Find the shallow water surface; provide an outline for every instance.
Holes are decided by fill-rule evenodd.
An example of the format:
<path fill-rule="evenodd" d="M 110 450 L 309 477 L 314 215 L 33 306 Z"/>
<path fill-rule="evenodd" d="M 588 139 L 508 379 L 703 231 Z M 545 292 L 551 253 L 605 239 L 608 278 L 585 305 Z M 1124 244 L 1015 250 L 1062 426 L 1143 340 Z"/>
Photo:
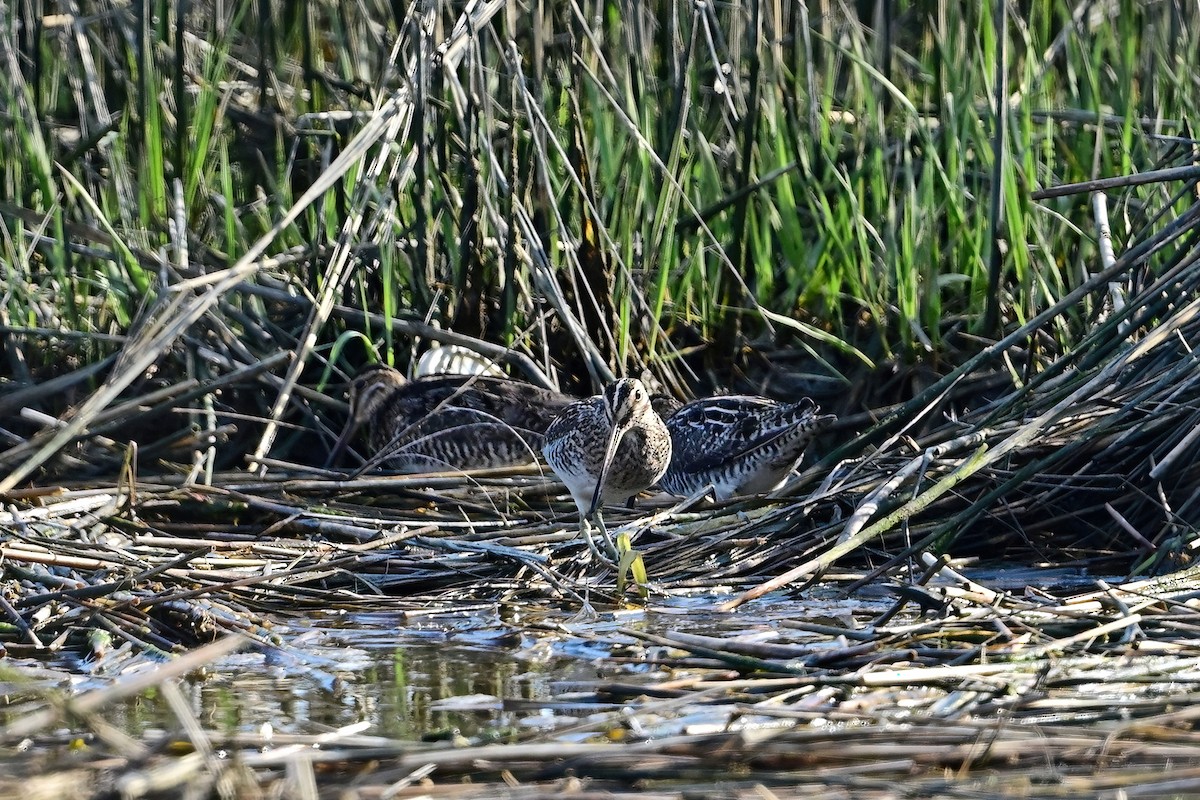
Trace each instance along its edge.
<path fill-rule="evenodd" d="M 1165 765 L 1194 769 L 1200 761 L 1186 709 L 1196 706 L 1200 656 L 1181 606 L 1142 607 L 1137 641 L 1122 636 L 1093 599 L 1094 577 L 1068 570 L 963 570 L 985 589 L 954 600 L 948 584 L 862 586 L 851 600 L 839 594 L 856 576 L 836 574 L 798 599 L 779 592 L 725 614 L 714 610 L 728 595 L 659 598 L 644 607 L 583 613 L 575 607 L 528 603 L 452 605 L 414 610 L 412 602 L 386 598 L 361 612 L 281 612 L 259 623 L 257 642 L 191 673 L 180 683 L 162 681 L 151 658 L 117 645 L 95 662 L 80 661 L 59 650 L 50 662 L 24 661 L 43 686 L 105 691 L 149 671 L 156 688 L 103 707 L 104 720 L 138 740 L 132 754 L 93 720 L 61 720 L 15 750 L 9 767 L 46 773 L 73 756 L 84 764 L 129 766 L 119 780 L 141 781 L 145 752 L 157 774 L 206 763 L 195 743 L 208 741 L 219 758 L 237 756 L 263 786 L 285 787 L 306 774 L 332 791 L 370 783 L 378 795 L 428 776 L 427 789 L 480 800 L 504 796 L 512 782 L 556 794 L 578 784 L 614 796 L 655 786 L 673 797 L 709 795 L 714 782 L 742 781 L 728 797 L 759 797 L 761 786 L 796 789 L 780 797 L 808 797 L 815 787 L 834 787 L 837 797 L 855 785 L 913 797 L 942 796 L 949 773 L 988 797 L 1026 793 L 1031 781 L 1054 787 L 1068 768 L 1078 781 L 1097 770 L 1096 752 L 1110 753 L 1094 785 L 1134 785 L 1148 775 L 1163 775 L 1155 789 L 1174 788 Z M 0 672 L 11 705 L 0 707 L 0 725 L 13 720 L 34 688 Z M 997 600 L 985 585 L 1004 586 L 1008 594 Z M 1061 603 L 1026 587 L 1073 599 Z"/>
<path fill-rule="evenodd" d="M 726 614 L 714 609 L 729 596 L 681 596 L 654 600 L 645 608 L 580 613 L 577 608 L 485 603 L 420 614 L 387 611 L 280 614 L 270 619 L 266 632 L 279 646 L 249 646 L 188 677 L 181 685 L 192 713 L 205 729 L 225 735 L 313 735 L 353 726 L 367 734 L 405 740 L 443 738 L 489 742 L 536 732 L 571 740 L 593 735 L 605 726 L 580 725 L 594 715 L 612 715 L 643 687 L 729 669 L 722 663 L 686 655 L 672 647 L 639 639 L 635 634 L 683 633 L 791 645 L 840 646 L 829 632 L 866 626 L 894 605 L 897 596 L 881 587 L 867 587 L 851 600 L 818 586 L 799 599 L 781 594 L 769 595 Z M 128 672 L 153 668 L 155 662 L 143 656 L 86 662 L 62 653 L 57 661 L 34 663 L 52 682 L 69 682 L 75 692 L 108 686 Z M 179 720 L 156 689 L 136 697 L 107 707 L 106 719 L 134 737 L 160 729 L 177 734 Z M 1040 583 L 1068 590 L 1075 577 L 1048 573 Z M 820 637 L 793 626 L 798 620 L 827 626 Z M 892 625 L 919 612 L 912 603 Z M 979 573 L 991 584 L 1001 576 Z"/>
<path fill-rule="evenodd" d="M 671 598 L 638 610 L 602 611 L 594 615 L 543 608 L 518 609 L 487 606 L 415 618 L 392 612 L 311 614 L 274 620 L 280 648 L 247 648 L 215 663 L 182 684 L 192 712 L 204 728 L 226 734 L 314 734 L 362 723 L 364 733 L 407 740 L 464 737 L 477 741 L 512 738 L 523 733 L 561 731 L 569 739 L 571 726 L 589 715 L 617 710 L 623 703 L 596 692 L 607 684 L 648 685 L 676 676 L 679 653 L 622 632 L 631 630 L 654 634 L 677 632 L 768 641 L 802 642 L 807 634 L 793 629 L 777 632 L 783 620 L 822 620 L 841 625 L 862 624 L 882 612 L 892 601 L 767 598 L 728 614 L 712 610 L 720 600 L 709 597 Z M 134 736 L 158 729 L 176 731 L 179 724 L 164 699 L 155 690 L 110 708 L 106 719 Z M 76 689 L 106 685 L 112 676 L 76 677 Z M 702 672 L 721 666 L 693 659 L 695 669 Z"/>

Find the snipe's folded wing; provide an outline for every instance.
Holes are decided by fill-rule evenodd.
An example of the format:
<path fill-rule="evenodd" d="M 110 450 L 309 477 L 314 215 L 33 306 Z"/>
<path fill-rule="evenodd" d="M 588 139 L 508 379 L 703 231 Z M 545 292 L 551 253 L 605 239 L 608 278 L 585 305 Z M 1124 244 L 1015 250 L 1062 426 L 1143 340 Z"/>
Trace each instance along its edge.
<path fill-rule="evenodd" d="M 729 395 L 694 401 L 683 406 L 666 421 L 675 443 L 672 468 L 686 472 L 699 472 L 715 468 L 767 447 L 774 441 L 815 417 L 818 409 L 814 402 L 806 397 L 794 404 L 782 404 L 762 397 Z"/>

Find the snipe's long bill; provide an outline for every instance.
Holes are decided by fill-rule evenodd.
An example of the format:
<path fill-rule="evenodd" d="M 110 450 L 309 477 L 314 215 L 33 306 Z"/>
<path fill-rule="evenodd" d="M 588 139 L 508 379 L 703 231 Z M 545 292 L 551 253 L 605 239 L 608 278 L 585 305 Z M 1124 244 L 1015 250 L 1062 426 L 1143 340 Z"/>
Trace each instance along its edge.
<path fill-rule="evenodd" d="M 570 493 L 581 514 L 581 529 L 594 553 L 595 548 L 590 536 L 589 523 L 594 517 L 604 532 L 601 510 L 604 504 L 624 501 L 655 484 L 667 469 L 671 459 L 671 437 L 662 420 L 652 407 L 646 387 L 638 379 L 624 378 L 609 384 L 602 393 L 566 406 L 546 431 L 543 455 Z M 608 541 L 610 551 L 616 551 Z"/>
<path fill-rule="evenodd" d="M 835 415 L 820 415 L 818 406 L 808 397 L 794 403 L 781 403 L 762 397 L 742 395 L 726 395 L 696 400 L 680 406 L 670 400 L 656 397 L 655 402 L 663 416 L 672 442 L 672 457 L 670 465 L 659 483 L 662 489 L 677 496 L 689 497 L 711 486 L 718 500 L 770 491 L 782 482 L 799 461 L 811 440 L 835 421 Z"/>
<path fill-rule="evenodd" d="M 544 441 L 544 433 L 558 413 L 577 398 L 511 380 L 473 375 L 432 376 L 408 381 L 396 370 L 383 365 L 367 365 L 350 383 L 350 418 L 330 454 L 329 463 L 334 463 L 360 429 L 367 429 L 367 443 L 372 459 L 384 461 L 390 468 L 405 472 L 437 472 L 517 465 L 535 461 Z"/>

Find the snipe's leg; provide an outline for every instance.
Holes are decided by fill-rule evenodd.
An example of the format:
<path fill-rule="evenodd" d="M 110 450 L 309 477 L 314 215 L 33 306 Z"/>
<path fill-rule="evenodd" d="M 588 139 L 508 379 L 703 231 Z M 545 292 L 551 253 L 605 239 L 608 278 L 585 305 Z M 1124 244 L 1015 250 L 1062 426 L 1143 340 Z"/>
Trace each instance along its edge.
<path fill-rule="evenodd" d="M 617 551 L 598 513 L 596 517 L 608 554 L 601 553 L 591 532 L 591 520 L 586 517 L 581 517 L 580 524 L 581 531 L 587 543 L 589 550 L 594 558 L 601 563 L 615 569 L 616 565 Z"/>
<path fill-rule="evenodd" d="M 609 556 L 614 563 L 619 561 L 620 553 L 612 537 L 608 531 L 603 521 L 602 514 L 598 509 L 595 516 L 598 527 L 601 532 L 604 543 Z"/>

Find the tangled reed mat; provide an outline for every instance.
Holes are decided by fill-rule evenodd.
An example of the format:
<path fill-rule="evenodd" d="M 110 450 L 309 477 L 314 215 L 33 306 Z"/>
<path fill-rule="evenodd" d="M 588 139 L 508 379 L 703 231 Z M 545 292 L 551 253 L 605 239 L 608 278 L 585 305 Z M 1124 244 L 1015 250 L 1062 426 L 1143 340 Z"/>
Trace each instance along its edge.
<path fill-rule="evenodd" d="M 185 404 L 243 383 L 269 403 L 267 372 L 287 359 L 286 353 L 209 353 L 220 375 L 163 386 L 113 378 L 58 431 L 51 429 L 1 452 L 3 592 L 6 774 L 0 796 L 174 797 L 185 784 L 192 796 L 535 797 L 551 794 L 642 797 L 1151 796 L 1200 794 L 1200 749 L 1196 743 L 1197 568 L 1189 566 L 1200 513 L 1200 374 L 1191 342 L 1200 341 L 1200 205 L 1193 205 L 1041 313 L 894 408 L 841 422 L 819 461 L 775 495 L 711 507 L 654 498 L 609 522 L 631 534 L 648 570 L 650 602 L 667 592 L 713 596 L 713 614 L 744 614 L 771 591 L 800 595 L 817 579 L 852 595 L 875 583 L 894 586 L 896 608 L 872 620 L 832 623 L 801 620 L 750 636 L 650 635 L 631 626 L 601 633 L 563 624 L 568 633 L 617 647 L 644 641 L 652 677 L 630 683 L 596 683 L 565 698 L 597 707 L 571 731 L 525 731 L 503 743 L 390 741 L 352 729 L 274 737 L 205 729 L 189 708 L 177 680 L 238 647 L 268 656 L 291 646 L 269 628 L 273 615 L 316 609 L 388 609 L 415 614 L 476 603 L 551 604 L 579 617 L 636 596 L 614 596 L 612 575 L 587 564 L 559 488 L 535 470 L 471 475 L 346 479 L 263 458 L 267 474 L 213 473 L 170 459 L 206 450 L 226 431 L 204 412 L 132 456 L 118 436 L 122 418 L 168 419 Z M 1035 571 L 1020 591 L 1003 591 L 962 578 L 940 559 L 940 553 L 1127 576 L 1066 593 L 1045 592 Z M 163 737 L 129 735 L 104 720 L 110 703 L 154 688 L 169 700 L 178 724 Z M 93 655 L 112 684 L 71 697 L 70 686 L 37 678 L 36 659 L 63 650 Z M 35 395 L 130 366 L 114 359 L 0 398 L 0 414 L 27 407 Z M 1044 358 L 1035 344 L 1084 305 L 1095 325 L 1075 346 Z M 165 360 L 188 319 L 208 313 L 204 298 L 181 296 L 152 352 Z M 703 708 L 706 724 L 648 736 L 644 719 L 676 719 Z M 110 476 L 125 462 L 117 485 L 65 481 L 89 465 Z M 300 392 L 326 428 L 345 409 Z M 1118 283 L 1127 294 L 1111 308 L 1102 300 Z"/>
<path fill-rule="evenodd" d="M 573 516 L 545 514 L 557 489 L 532 469 L 475 476 L 395 476 L 339 482 L 297 477 L 219 476 L 212 486 L 139 482 L 114 489 L 67 488 L 11 501 L 3 523 L 15 532 L 3 543 L 7 711 L 1 736 L 8 754 L 0 795 L 43 797 L 171 797 L 186 786 L 193 796 L 540 797 L 552 792 L 581 797 L 798 797 L 1159 796 L 1200 791 L 1200 743 L 1193 731 L 1200 669 L 1200 568 L 1064 593 L 1038 590 L 1039 570 L 1014 570 L 1023 591 L 995 591 L 924 552 L 898 559 L 915 535 L 874 536 L 868 560 L 897 562 L 881 579 L 869 568 L 827 570 L 818 553 L 830 553 L 855 516 L 818 518 L 828 488 L 686 512 L 662 497 L 612 521 L 633 532 L 651 578 L 650 605 L 667 593 L 709 597 L 703 613 L 754 618 L 755 594 L 785 574 L 824 575 L 823 586 L 853 595 L 868 584 L 889 586 L 895 605 L 870 619 L 798 620 L 731 635 L 644 631 L 636 625 L 592 627 L 588 621 L 614 607 L 612 575 L 586 561 Z M 498 743 L 481 739 L 426 744 L 369 735 L 363 726 L 288 735 L 205 729 L 191 709 L 179 679 L 239 648 L 263 655 L 296 651 L 271 620 L 318 610 L 389 610 L 415 616 L 471 607 L 556 606 L 563 620 L 542 630 L 513 621 L 514 632 L 572 637 L 624 654 L 629 674 L 566 687 L 545 705 L 569 704 L 579 719 L 567 727 L 525 729 Z M 172 730 L 132 736 L 105 721 L 106 706 L 153 689 L 167 699 L 178 723 Z M 35 661 L 61 648 L 90 653 L 106 686 L 77 695 L 38 674 Z M 854 491 L 863 499 L 880 488 L 860 479 Z"/>

